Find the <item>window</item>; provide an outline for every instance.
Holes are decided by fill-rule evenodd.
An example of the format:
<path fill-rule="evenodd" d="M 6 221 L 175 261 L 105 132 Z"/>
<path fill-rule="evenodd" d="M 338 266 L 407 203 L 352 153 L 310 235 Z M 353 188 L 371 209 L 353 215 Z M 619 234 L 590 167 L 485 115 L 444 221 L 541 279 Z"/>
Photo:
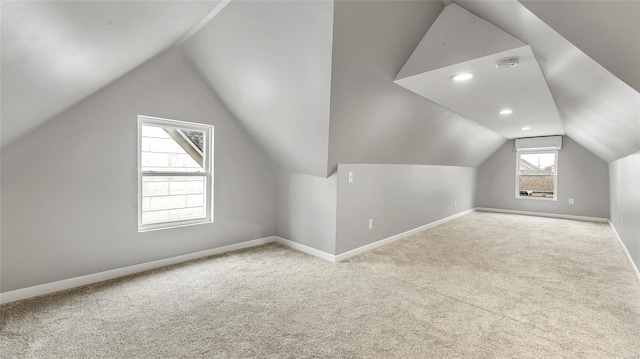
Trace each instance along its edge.
<path fill-rule="evenodd" d="M 516 180 L 516 198 L 544 199 L 551 200 L 556 200 L 557 196 L 557 151 L 539 151 L 535 152 L 517 152 L 517 159 Z"/>
<path fill-rule="evenodd" d="M 138 184 L 139 192 L 138 215 L 138 230 L 142 231 L 209 222 L 213 221 L 212 208 L 212 162 L 213 126 L 142 116 L 138 116 Z"/>

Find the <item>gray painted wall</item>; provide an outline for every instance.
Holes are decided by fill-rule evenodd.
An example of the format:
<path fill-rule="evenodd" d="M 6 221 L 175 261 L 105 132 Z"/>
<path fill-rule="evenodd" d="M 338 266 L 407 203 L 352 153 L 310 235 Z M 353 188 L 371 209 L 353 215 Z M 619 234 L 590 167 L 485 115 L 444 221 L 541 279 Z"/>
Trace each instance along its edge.
<path fill-rule="evenodd" d="M 607 163 L 567 137 L 563 135 L 563 149 L 558 152 L 558 178 L 557 201 L 528 199 L 515 199 L 515 185 L 516 153 L 512 151 L 514 147 L 514 141 L 509 141 L 478 168 L 477 207 L 483 207 L 549 213 L 605 218 L 609 218 L 609 176 Z M 574 198 L 575 204 L 569 205 L 569 198 Z"/>
<path fill-rule="evenodd" d="M 519 2 L 556 31 L 616 76 L 640 92 L 640 72 L 637 67 L 640 62 L 640 1 L 585 1 L 563 0 L 548 1 L 528 0 L 519 0 Z"/>
<path fill-rule="evenodd" d="M 438 1 L 335 1 L 335 8 L 331 89 L 331 110 L 328 173 L 333 172 L 338 163 L 376 163 L 478 166 L 506 141 L 503 137 L 392 82 L 443 8 L 443 3 Z"/>
<path fill-rule="evenodd" d="M 184 45 L 189 56 L 202 76 L 218 94 L 234 115 L 265 150 L 289 172 L 310 174 L 326 177 L 328 150 L 333 20 L 333 1 L 232 1 L 227 7 Z"/>
<path fill-rule="evenodd" d="M 3 150 L 1 161 L 1 201 L 2 219 L 1 288 L 2 292 L 146 262 L 268 236 L 275 235 L 275 172 L 272 163 L 236 122 L 178 52 L 173 51 L 164 54 L 143 65 Z M 137 114 L 215 124 L 214 182 L 215 190 L 215 223 L 141 233 L 137 233 Z"/>
<path fill-rule="evenodd" d="M 338 169 L 338 188 L 337 233 L 336 254 L 340 254 L 348 251 L 421 226 L 469 209 L 474 208 L 476 169 L 469 167 L 435 166 L 423 165 L 381 165 L 359 164 L 339 164 Z M 353 183 L 348 183 L 348 172 L 353 172 Z M 373 229 L 368 229 L 368 220 L 373 218 Z M 457 200 L 457 208 L 453 203 Z"/>
<path fill-rule="evenodd" d="M 335 255 L 336 231 L 337 183 L 337 177 L 335 173 L 327 178 L 301 174 L 282 173 L 278 178 L 276 235 L 281 237 Z"/>
<path fill-rule="evenodd" d="M 635 263 L 637 268 L 640 268 L 640 153 L 636 153 L 613 162 L 609 164 L 611 208 L 611 215 L 610 220 L 616 229 L 616 231 L 621 238 Z"/>

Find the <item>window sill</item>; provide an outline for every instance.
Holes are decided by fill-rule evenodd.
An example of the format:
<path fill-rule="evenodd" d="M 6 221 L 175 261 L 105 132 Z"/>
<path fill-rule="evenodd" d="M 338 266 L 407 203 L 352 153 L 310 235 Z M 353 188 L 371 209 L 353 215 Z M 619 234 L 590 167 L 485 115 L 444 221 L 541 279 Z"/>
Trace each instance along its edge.
<path fill-rule="evenodd" d="M 539 200 L 537 201 L 557 201 L 557 198 L 555 197 L 540 197 L 522 196 L 516 196 L 516 199 Z"/>
<path fill-rule="evenodd" d="M 196 219 L 180 221 L 177 221 L 158 223 L 143 225 L 138 226 L 138 233 L 169 229 L 183 227 L 198 225 L 202 224 L 213 223 L 213 219 L 207 218 L 200 218 Z"/>

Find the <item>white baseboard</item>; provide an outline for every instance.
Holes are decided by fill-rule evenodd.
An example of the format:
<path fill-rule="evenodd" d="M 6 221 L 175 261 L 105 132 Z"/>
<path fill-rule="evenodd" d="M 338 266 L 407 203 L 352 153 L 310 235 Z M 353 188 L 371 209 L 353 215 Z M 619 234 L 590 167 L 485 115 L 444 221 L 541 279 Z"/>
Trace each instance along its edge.
<path fill-rule="evenodd" d="M 412 234 L 426 230 L 470 213 L 474 211 L 474 209 L 470 209 L 439 220 L 407 231 L 369 244 L 354 249 L 335 256 L 335 261 L 341 261 L 365 252 L 393 242 L 408 236 Z"/>
<path fill-rule="evenodd" d="M 615 235 L 619 242 L 637 278 L 640 283 L 640 272 L 638 268 L 633 260 L 624 243 L 618 234 L 616 229 L 611 221 L 609 220 L 608 222 Z"/>
<path fill-rule="evenodd" d="M 557 214 L 537 212 L 524 211 L 503 209 L 491 208 L 478 207 L 474 209 L 478 211 L 501 213 L 524 215 L 565 219 L 598 222 L 608 222 L 607 218 L 592 217 L 561 214 Z"/>
<path fill-rule="evenodd" d="M 602 218 L 531 212 L 478 207 L 480 208 L 470 209 L 436 221 L 407 231 L 360 247 L 338 255 L 334 255 L 278 236 L 272 236 L 238 243 L 202 251 L 149 262 L 101 272 L 39 285 L 0 293 L 0 304 L 2 304 L 56 292 L 120 277 L 162 267 L 236 250 L 267 244 L 274 241 L 298 251 L 312 255 L 330 262 L 338 262 L 398 240 L 413 234 L 436 226 L 473 212 L 474 210 L 492 212 L 517 214 L 602 222 L 608 222 L 611 226 L 640 282 L 640 273 L 623 243 L 610 221 Z"/>
<path fill-rule="evenodd" d="M 275 236 L 275 242 L 291 248 L 298 251 L 320 258 L 330 262 L 336 262 L 336 257 L 329 253 L 307 246 L 287 239 L 281 237 Z"/>
<path fill-rule="evenodd" d="M 96 273 L 39 285 L 6 292 L 0 294 L 0 304 L 2 304 L 47 294 L 95 283 L 166 266 L 236 250 L 252 247 L 274 242 L 274 236 L 252 240 L 192 253 L 139 264 Z"/>

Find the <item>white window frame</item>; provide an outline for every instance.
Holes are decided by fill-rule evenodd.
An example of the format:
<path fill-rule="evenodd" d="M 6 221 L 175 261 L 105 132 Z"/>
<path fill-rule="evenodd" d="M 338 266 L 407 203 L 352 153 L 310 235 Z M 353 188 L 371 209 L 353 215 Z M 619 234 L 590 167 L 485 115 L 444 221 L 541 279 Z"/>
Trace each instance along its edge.
<path fill-rule="evenodd" d="M 518 199 L 540 200 L 545 201 L 557 201 L 558 195 L 558 189 L 557 182 L 559 171 L 559 152 L 556 150 L 533 150 L 529 151 L 516 151 L 516 165 L 515 188 L 515 197 Z M 545 154 L 548 153 L 555 153 L 555 174 L 553 175 L 554 179 L 554 197 L 541 197 L 521 196 L 519 187 L 520 183 L 520 160 L 522 154 Z M 548 174 L 543 176 L 549 176 Z"/>
<path fill-rule="evenodd" d="M 213 188 L 213 155 L 214 127 L 210 125 L 168 119 L 148 116 L 138 115 L 138 147 L 137 151 L 138 165 L 138 232 L 172 228 L 213 222 L 214 218 L 213 213 L 214 193 Z M 173 220 L 148 224 L 143 224 L 142 219 L 143 196 L 142 183 L 143 176 L 150 176 L 169 177 L 173 176 L 186 177 L 190 176 L 205 177 L 205 216 L 201 218 L 196 218 L 181 220 Z M 204 172 L 146 171 L 142 170 L 142 125 L 149 125 L 161 127 L 203 132 L 205 137 L 203 153 L 203 162 Z"/>

